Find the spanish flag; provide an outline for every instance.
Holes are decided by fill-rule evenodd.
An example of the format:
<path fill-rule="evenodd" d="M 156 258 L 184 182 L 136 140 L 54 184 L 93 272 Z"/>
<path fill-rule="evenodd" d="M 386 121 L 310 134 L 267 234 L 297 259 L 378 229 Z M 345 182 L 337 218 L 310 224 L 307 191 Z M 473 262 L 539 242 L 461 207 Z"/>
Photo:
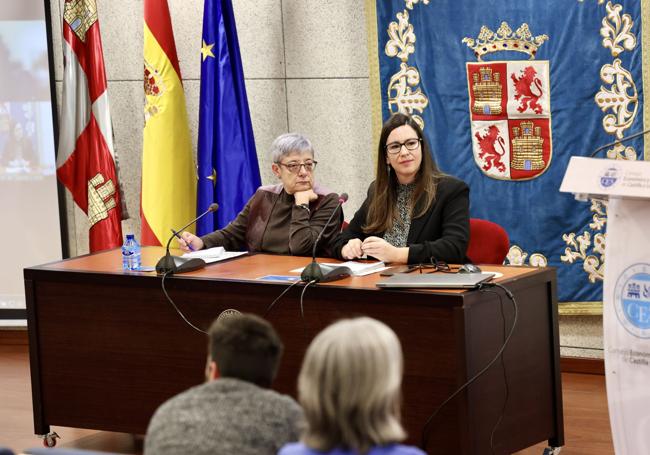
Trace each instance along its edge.
<path fill-rule="evenodd" d="M 170 234 L 170 229 L 177 229 L 194 218 L 196 202 L 196 174 L 192 156 L 192 151 L 185 100 L 167 0 L 144 0 L 144 87 L 146 99 L 142 165 L 142 193 L 141 197 L 142 245 L 164 245 Z"/>

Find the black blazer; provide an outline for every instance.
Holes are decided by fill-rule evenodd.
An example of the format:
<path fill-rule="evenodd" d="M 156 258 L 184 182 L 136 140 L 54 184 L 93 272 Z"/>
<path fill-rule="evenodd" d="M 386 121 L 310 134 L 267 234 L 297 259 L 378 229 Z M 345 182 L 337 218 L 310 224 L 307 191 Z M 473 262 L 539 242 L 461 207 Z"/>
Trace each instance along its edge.
<path fill-rule="evenodd" d="M 469 188 L 465 182 L 450 176 L 445 176 L 438 182 L 435 198 L 428 211 L 418 218 L 412 219 L 407 241 L 409 249 L 408 264 L 427 263 L 432 258 L 450 263 L 464 263 L 469 261 L 466 257 L 466 252 L 469 240 Z M 384 237 L 382 232 L 364 234 L 362 227 L 366 222 L 368 208 L 374 189 L 374 181 L 369 188 L 367 197 L 360 209 L 356 212 L 348 227 L 338 235 L 334 242 L 334 252 L 339 259 L 343 259 L 341 255 L 342 248 L 350 239 L 357 238 L 363 240 L 370 236 Z M 418 212 L 421 201 L 417 201 L 414 213 Z"/>

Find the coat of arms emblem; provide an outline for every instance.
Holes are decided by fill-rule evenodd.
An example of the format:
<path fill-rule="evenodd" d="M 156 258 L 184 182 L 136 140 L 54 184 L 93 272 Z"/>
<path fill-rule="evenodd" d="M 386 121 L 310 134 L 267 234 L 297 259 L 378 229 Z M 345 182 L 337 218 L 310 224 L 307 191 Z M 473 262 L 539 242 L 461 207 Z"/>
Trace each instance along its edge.
<path fill-rule="evenodd" d="M 546 39 L 545 35 L 532 39 L 526 23 L 514 34 L 504 22 L 496 34 L 484 27 L 477 42 L 468 38 L 464 39 L 474 51 L 480 62 L 467 62 L 467 73 L 471 127 L 474 160 L 484 174 L 492 178 L 503 180 L 523 180 L 535 178 L 543 173 L 549 166 L 552 154 L 551 131 L 549 61 L 518 60 L 481 62 L 481 56 L 487 53 L 501 51 L 512 51 L 528 53 L 533 59 L 539 45 Z"/>

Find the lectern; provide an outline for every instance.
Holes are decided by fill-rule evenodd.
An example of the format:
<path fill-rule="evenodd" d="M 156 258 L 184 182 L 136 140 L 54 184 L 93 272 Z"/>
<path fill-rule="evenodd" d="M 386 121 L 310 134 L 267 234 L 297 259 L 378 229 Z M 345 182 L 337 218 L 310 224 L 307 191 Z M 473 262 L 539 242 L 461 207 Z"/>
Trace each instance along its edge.
<path fill-rule="evenodd" d="M 615 451 L 619 455 L 650 453 L 650 321 L 650 162 L 602 159 L 581 157 L 571 157 L 560 191 L 574 193 L 579 201 L 594 198 L 608 200 L 605 254 L 605 268 L 603 294 L 603 319 L 606 377 L 610 419 Z"/>

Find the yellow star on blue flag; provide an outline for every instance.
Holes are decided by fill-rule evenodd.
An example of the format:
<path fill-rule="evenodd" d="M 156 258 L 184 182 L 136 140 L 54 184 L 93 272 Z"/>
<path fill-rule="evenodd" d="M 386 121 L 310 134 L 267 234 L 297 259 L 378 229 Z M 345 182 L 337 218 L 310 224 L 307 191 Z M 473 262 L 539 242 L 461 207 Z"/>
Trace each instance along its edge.
<path fill-rule="evenodd" d="M 204 61 L 209 57 L 215 57 L 212 51 L 213 46 L 214 48 L 214 43 L 210 44 L 206 44 L 205 40 L 203 40 L 202 43 L 201 54 L 202 52 L 202 61 Z"/>

